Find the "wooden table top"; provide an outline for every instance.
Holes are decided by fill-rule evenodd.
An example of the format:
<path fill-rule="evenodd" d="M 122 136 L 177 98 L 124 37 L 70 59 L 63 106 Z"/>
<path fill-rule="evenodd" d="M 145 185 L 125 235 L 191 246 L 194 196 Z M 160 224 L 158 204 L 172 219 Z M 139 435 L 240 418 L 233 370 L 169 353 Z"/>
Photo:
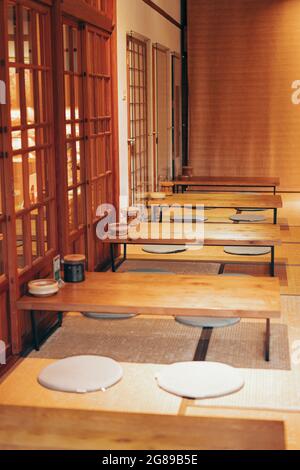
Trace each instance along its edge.
<path fill-rule="evenodd" d="M 175 194 L 168 196 L 164 199 L 149 199 L 145 204 L 149 206 L 167 206 L 178 205 L 180 206 L 189 205 L 193 207 L 202 206 L 209 208 L 243 208 L 274 209 L 283 207 L 282 198 L 278 195 L 266 195 L 236 194 L 228 193 L 230 194 L 211 193 L 209 194 Z"/>
<path fill-rule="evenodd" d="M 190 180 L 184 180 L 176 179 L 172 182 L 178 185 L 192 185 L 197 184 L 201 185 L 234 186 L 245 186 L 266 187 L 270 186 L 274 187 L 278 187 L 280 184 L 280 178 L 276 177 L 217 177 L 209 176 L 205 177 L 201 176 L 193 176 L 188 179 Z"/>
<path fill-rule="evenodd" d="M 36 298 L 30 295 L 22 297 L 17 303 L 18 310 L 93 312 L 98 313 L 139 314 L 162 315 L 172 316 L 177 315 L 195 316 L 228 317 L 267 318 L 280 317 L 280 287 L 278 278 L 247 278 L 225 277 L 208 275 L 204 276 L 196 275 L 171 275 L 124 273 L 87 273 L 87 278 L 85 282 L 76 284 L 66 284 L 57 295 L 45 298 Z"/>
<path fill-rule="evenodd" d="M 281 238 L 280 227 L 275 225 L 255 224 L 224 224 L 220 223 L 212 224 L 192 223 L 180 224 L 176 223 L 172 224 L 158 223 L 142 223 L 135 227 L 129 227 L 128 235 L 125 237 L 117 237 L 104 240 L 104 243 L 125 244 L 139 244 L 162 245 L 160 244 L 174 245 L 187 244 L 197 240 L 207 246 L 225 246 L 229 245 L 234 246 L 276 246 L 281 245 Z"/>
<path fill-rule="evenodd" d="M 285 432 L 284 423 L 280 421 L 272 421 L 183 416 L 111 412 L 93 410 L 63 409 L 11 406 L 0 406 L 0 449 L 69 450 L 94 450 L 105 449 L 119 450 L 146 449 L 150 448 L 159 450 L 168 449 L 227 450 L 285 450 Z M 106 432 L 98 432 L 104 428 Z"/>

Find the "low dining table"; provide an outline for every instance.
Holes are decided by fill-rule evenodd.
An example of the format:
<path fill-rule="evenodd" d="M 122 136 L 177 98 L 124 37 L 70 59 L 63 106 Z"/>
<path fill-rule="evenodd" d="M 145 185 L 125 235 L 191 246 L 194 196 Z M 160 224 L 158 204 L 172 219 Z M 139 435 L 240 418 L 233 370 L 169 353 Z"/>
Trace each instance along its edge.
<path fill-rule="evenodd" d="M 280 185 L 280 178 L 276 177 L 233 177 L 193 176 L 186 179 L 176 179 L 171 182 L 175 193 L 179 193 L 180 188 L 183 193 L 189 187 L 193 188 L 194 187 L 201 188 L 205 187 L 222 188 L 238 188 L 239 191 L 244 188 L 254 190 L 265 188 L 272 189 L 275 196 L 277 189 Z"/>
<path fill-rule="evenodd" d="M 160 209 L 160 220 L 162 223 L 163 217 L 163 211 L 165 208 L 176 207 L 196 209 L 233 209 L 241 211 L 249 209 L 252 210 L 273 210 L 273 223 L 277 225 L 277 216 L 278 210 L 284 206 L 280 195 L 269 195 L 263 194 L 259 195 L 253 194 L 238 194 L 234 193 L 230 194 L 211 193 L 208 194 L 171 194 L 162 199 L 153 199 L 149 198 L 145 202 L 146 207 L 151 208 L 156 207 Z"/>
<path fill-rule="evenodd" d="M 173 245 L 177 246 L 181 245 L 189 247 L 216 246 L 249 247 L 267 247 L 271 249 L 270 272 L 270 276 L 275 276 L 275 247 L 281 245 L 280 227 L 278 225 L 262 224 L 227 224 L 181 223 L 167 224 L 154 222 L 150 223 L 145 223 L 129 226 L 127 235 L 111 235 L 102 242 L 110 245 L 111 263 L 112 271 L 116 273 L 117 269 L 115 258 L 115 246 L 120 245 L 124 245 L 124 256 L 118 267 L 126 260 L 127 254 L 127 245 Z"/>

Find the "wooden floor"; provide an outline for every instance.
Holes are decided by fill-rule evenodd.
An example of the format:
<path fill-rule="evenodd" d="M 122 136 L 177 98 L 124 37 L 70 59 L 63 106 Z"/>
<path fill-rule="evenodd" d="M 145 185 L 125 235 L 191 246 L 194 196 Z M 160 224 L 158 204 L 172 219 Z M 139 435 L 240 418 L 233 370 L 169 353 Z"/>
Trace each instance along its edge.
<path fill-rule="evenodd" d="M 279 220 L 281 227 L 283 245 L 278 248 L 276 258 L 277 264 L 277 273 L 280 277 L 283 309 L 283 316 L 280 321 L 289 327 L 291 354 L 300 339 L 300 194 L 283 194 L 284 209 L 279 209 Z M 175 397 L 168 396 L 167 398 L 156 389 L 149 388 L 149 393 L 153 392 L 155 397 L 148 412 L 166 413 L 184 416 L 199 416 L 221 418 L 233 418 L 284 421 L 286 429 L 287 449 L 300 449 L 300 412 L 268 411 L 257 409 L 202 407 L 196 406 L 195 402 L 187 400 L 180 400 Z M 19 362 L 9 376 L 3 377 L 0 386 L 0 404 L 20 406 L 43 406 L 46 392 L 36 384 L 36 375 L 45 362 L 45 359 L 26 359 Z M 191 260 L 192 259 L 205 261 L 212 260 L 224 263 L 226 272 L 242 272 L 268 276 L 268 257 L 261 257 L 257 260 L 245 261 L 245 257 L 235 257 L 225 254 L 221 248 L 208 247 L 198 252 L 191 251 L 178 255 L 168 255 L 167 259 Z M 129 252 L 130 257 L 139 257 L 145 259 L 162 259 L 157 257 L 143 253 L 140 247 L 130 247 Z M 228 216 L 232 211 L 213 211 L 207 211 L 208 218 L 214 218 L 228 222 Z M 69 397 L 60 403 L 54 401 L 53 405 L 65 408 L 78 408 L 78 401 L 74 404 Z M 131 396 L 131 411 L 144 410 L 145 402 L 142 398 L 133 401 Z M 89 409 L 99 408 L 92 396 L 89 401 Z M 144 373 L 145 369 L 151 367 L 141 365 L 141 376 L 145 377 Z M 118 405 L 118 410 L 121 411 L 128 399 Z M 24 383 L 26 383 L 26 397 L 24 397 Z"/>

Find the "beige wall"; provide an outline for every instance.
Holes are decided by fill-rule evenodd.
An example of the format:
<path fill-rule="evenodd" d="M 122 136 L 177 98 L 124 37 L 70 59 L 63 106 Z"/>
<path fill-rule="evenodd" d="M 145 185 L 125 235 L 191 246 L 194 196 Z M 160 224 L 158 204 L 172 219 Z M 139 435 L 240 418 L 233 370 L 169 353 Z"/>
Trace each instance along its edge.
<path fill-rule="evenodd" d="M 158 43 L 169 49 L 169 55 L 173 52 L 180 53 L 180 30 L 150 7 L 141 0 L 117 0 L 118 47 L 118 81 L 119 103 L 119 136 L 120 158 L 120 172 L 121 194 L 125 199 L 121 204 L 126 205 L 126 199 L 128 195 L 128 148 L 127 141 L 128 137 L 127 94 L 127 77 L 126 54 L 126 36 L 132 32 L 142 35 L 148 42 L 148 72 L 149 89 L 148 96 L 150 105 L 149 108 L 149 122 L 150 124 L 149 133 L 152 133 L 152 107 L 151 103 L 152 97 L 152 78 L 151 57 L 152 45 Z M 154 0 L 158 5 L 172 15 L 176 14 L 178 19 L 180 8 L 180 0 Z M 152 138 L 149 136 L 149 150 L 152 159 Z"/>
<path fill-rule="evenodd" d="M 288 189 L 300 189 L 300 107 L 292 103 L 292 83 L 300 77 L 300 0 L 294 0 L 202 0 L 188 0 L 189 12 L 189 74 L 190 96 L 190 161 L 196 174 L 210 175 L 281 176 L 282 186 Z"/>

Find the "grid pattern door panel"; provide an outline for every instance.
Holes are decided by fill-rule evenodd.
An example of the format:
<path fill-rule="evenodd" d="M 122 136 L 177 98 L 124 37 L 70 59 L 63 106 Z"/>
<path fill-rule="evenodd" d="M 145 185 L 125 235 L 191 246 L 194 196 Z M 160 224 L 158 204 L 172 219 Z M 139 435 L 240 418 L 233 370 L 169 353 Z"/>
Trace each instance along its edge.
<path fill-rule="evenodd" d="M 128 132 L 129 136 L 130 172 L 130 180 L 131 200 L 133 203 L 138 201 L 141 196 L 150 189 L 149 172 L 148 143 L 148 110 L 147 87 L 147 44 L 129 35 L 127 41 L 128 80 L 129 95 L 128 98 L 129 107 L 128 111 L 129 115 L 129 127 Z"/>
<path fill-rule="evenodd" d="M 111 37 L 101 30 L 88 26 L 86 29 L 86 41 L 87 49 L 86 53 L 87 89 L 86 125 L 87 147 L 87 151 L 89 156 L 88 169 L 88 180 L 89 224 L 92 231 L 89 250 L 93 255 L 94 268 L 99 265 L 103 265 L 109 257 L 107 246 L 100 243 L 96 236 L 96 225 L 99 220 L 96 215 L 98 207 L 104 204 L 114 204 L 113 177 L 113 153 L 112 140 L 113 136 L 112 123 L 112 88 L 111 65 Z"/>
<path fill-rule="evenodd" d="M 64 19 L 63 30 L 64 56 L 64 81 L 65 103 L 65 162 L 67 169 L 67 202 L 68 220 L 67 224 L 68 230 L 68 251 L 75 253 L 86 253 L 87 237 L 86 204 L 86 178 L 85 155 L 85 140 L 83 74 L 82 55 L 82 30 L 77 23 Z"/>
<path fill-rule="evenodd" d="M 55 249 L 55 185 L 53 132 L 51 51 L 50 42 L 50 27 L 51 21 L 49 9 L 33 2 L 11 2 L 8 6 L 8 40 L 9 74 L 10 126 L 11 153 L 13 168 L 14 190 L 14 200 L 16 217 L 17 239 L 17 262 L 20 272 L 31 268 L 33 264 Z"/>

